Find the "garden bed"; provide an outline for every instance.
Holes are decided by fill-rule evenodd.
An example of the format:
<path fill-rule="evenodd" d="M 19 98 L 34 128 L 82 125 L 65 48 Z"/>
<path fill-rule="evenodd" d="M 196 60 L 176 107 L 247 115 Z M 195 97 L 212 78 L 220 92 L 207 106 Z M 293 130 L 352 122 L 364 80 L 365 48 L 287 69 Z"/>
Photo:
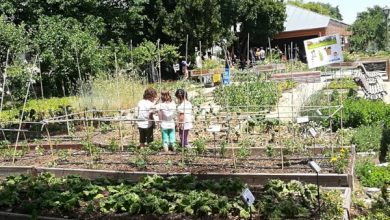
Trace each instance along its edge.
<path fill-rule="evenodd" d="M 241 198 L 240 194 L 246 187 L 243 181 L 233 178 L 206 180 L 189 175 L 164 177 L 156 175 L 146 177 L 131 182 L 115 179 L 108 179 L 90 180 L 74 176 L 56 177 L 48 173 L 35 174 L 11 176 L 1 183 L 0 193 L 4 198 L 0 203 L 0 210 L 9 213 L 0 213 L 0 216 L 12 216 L 11 212 L 39 215 L 83 219 L 249 219 L 250 217 L 266 219 L 303 219 L 314 218 L 318 215 L 317 204 L 317 187 L 312 184 L 305 184 L 298 181 L 285 182 L 278 180 L 271 180 L 260 186 L 249 186 L 255 198 L 251 211 Z M 343 189 L 329 189 L 321 188 L 321 218 L 326 219 L 342 219 L 345 197 L 347 190 Z"/>

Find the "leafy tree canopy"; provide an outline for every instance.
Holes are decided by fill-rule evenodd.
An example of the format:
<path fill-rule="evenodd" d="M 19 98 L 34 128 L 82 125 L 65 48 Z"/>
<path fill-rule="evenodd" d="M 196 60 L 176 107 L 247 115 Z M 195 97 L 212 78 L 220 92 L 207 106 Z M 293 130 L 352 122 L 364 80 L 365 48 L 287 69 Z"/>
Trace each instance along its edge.
<path fill-rule="evenodd" d="M 316 2 L 308 2 L 306 3 L 302 1 L 304 0 L 290 0 L 292 1 L 288 1 L 288 3 L 299 7 L 304 8 L 317 13 L 330 16 L 331 17 L 338 20 L 343 20 L 338 6 L 335 7 L 328 3 Z"/>
<path fill-rule="evenodd" d="M 385 48 L 386 40 L 386 35 L 385 16 L 383 11 L 380 6 L 374 6 L 373 8 L 369 8 L 365 11 L 358 14 L 356 21 L 352 24 L 352 30 L 353 34 L 350 39 L 351 49 L 359 51 L 363 51 L 374 52 Z"/>

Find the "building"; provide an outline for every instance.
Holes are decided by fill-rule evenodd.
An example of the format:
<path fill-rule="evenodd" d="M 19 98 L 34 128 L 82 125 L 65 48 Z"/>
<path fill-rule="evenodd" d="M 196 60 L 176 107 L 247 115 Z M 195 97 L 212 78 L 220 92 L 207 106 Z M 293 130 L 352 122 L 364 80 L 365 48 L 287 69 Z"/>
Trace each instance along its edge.
<path fill-rule="evenodd" d="M 304 46 L 303 41 L 309 39 L 327 35 L 338 34 L 341 36 L 344 48 L 348 48 L 349 44 L 348 38 L 350 37 L 352 33 L 349 29 L 350 25 L 347 24 L 333 18 L 295 6 L 287 4 L 286 9 L 287 18 L 284 24 L 285 30 L 281 32 L 273 39 L 272 44 L 274 46 L 278 46 L 286 56 L 288 58 L 292 56 L 294 58 L 298 56 L 301 60 L 305 60 Z M 293 49 L 291 52 L 291 46 Z"/>

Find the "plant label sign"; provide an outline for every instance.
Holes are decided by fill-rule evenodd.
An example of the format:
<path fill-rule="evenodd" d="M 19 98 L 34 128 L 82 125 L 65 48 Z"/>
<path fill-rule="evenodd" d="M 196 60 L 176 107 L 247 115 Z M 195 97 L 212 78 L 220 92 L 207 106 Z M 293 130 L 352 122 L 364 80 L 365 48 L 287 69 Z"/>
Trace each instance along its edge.
<path fill-rule="evenodd" d="M 251 192 L 248 188 L 245 188 L 242 192 L 241 194 L 244 201 L 246 202 L 248 206 L 250 206 L 254 203 L 255 199 L 255 198 Z"/>
<path fill-rule="evenodd" d="M 330 64 L 343 62 L 342 47 L 341 40 L 339 34 L 334 34 L 336 35 L 332 35 L 306 40 L 304 42 L 305 50 L 308 64 L 309 68 L 313 68 L 323 66 Z"/>
<path fill-rule="evenodd" d="M 220 132 L 221 128 L 222 127 L 218 124 L 214 124 L 216 125 L 210 125 L 208 129 L 207 130 L 207 131 L 212 132 Z"/>
<path fill-rule="evenodd" d="M 309 122 L 309 117 L 307 116 L 303 116 L 301 117 L 297 117 L 296 120 L 297 123 L 300 124 Z"/>
<path fill-rule="evenodd" d="M 314 128 L 310 128 L 309 131 L 309 132 L 314 139 L 317 135 L 317 133 Z"/>

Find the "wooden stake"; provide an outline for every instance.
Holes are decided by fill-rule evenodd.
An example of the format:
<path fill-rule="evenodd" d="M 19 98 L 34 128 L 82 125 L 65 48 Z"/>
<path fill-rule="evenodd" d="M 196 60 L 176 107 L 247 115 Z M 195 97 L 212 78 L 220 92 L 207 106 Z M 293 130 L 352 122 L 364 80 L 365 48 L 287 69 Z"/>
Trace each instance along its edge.
<path fill-rule="evenodd" d="M 52 143 L 51 138 L 48 127 L 48 124 L 45 124 L 46 131 L 48 139 L 51 152 L 52 158 L 54 156 L 53 147 Z"/>

